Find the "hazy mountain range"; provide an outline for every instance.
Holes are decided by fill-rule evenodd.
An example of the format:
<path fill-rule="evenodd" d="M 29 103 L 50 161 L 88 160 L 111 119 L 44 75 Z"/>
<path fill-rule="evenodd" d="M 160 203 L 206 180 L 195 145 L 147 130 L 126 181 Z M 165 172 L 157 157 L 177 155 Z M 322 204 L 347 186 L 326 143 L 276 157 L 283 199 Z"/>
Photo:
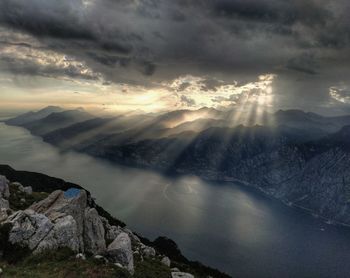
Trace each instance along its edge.
<path fill-rule="evenodd" d="M 132 114 L 106 118 L 96 117 L 81 109 L 66 111 L 58 107 L 48 107 L 37 112 L 31 112 L 6 121 L 8 125 L 22 126 L 36 135 L 42 136 L 43 140 L 65 150 L 75 150 L 123 164 L 154 169 L 169 173 L 182 173 L 195 174 L 205 178 L 217 180 L 237 180 L 258 188 L 271 195 L 285 202 L 306 208 L 316 214 L 332 220 L 350 224 L 350 140 L 350 116 L 326 117 L 313 113 L 307 113 L 300 110 L 281 110 L 274 113 L 264 113 L 243 117 L 236 111 L 221 111 L 210 108 L 204 108 L 197 110 L 181 110 L 160 114 Z"/>

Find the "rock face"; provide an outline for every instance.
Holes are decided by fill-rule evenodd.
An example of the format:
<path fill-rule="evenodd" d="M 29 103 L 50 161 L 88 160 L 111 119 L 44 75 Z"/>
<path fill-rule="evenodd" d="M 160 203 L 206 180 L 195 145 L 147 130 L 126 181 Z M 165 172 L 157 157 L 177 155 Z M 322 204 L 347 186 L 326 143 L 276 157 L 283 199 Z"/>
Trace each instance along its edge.
<path fill-rule="evenodd" d="M 26 210 L 16 212 L 7 218 L 6 223 L 12 223 L 12 229 L 10 230 L 9 239 L 11 243 L 27 247 L 35 253 L 48 249 L 52 250 L 63 247 L 67 247 L 76 252 L 86 252 L 94 254 L 104 252 L 106 248 L 104 236 L 105 232 L 102 222 L 96 210 L 87 206 L 87 196 L 86 191 L 78 189 L 70 189 L 66 192 L 60 191 L 55 191 L 45 199 L 39 202 L 34 204 Z M 3 202 L 5 207 L 9 203 Z"/>
<path fill-rule="evenodd" d="M 35 250 L 39 244 L 48 234 L 52 230 L 54 226 L 53 224 L 45 215 L 36 213 L 32 210 L 26 210 L 24 211 L 19 211 L 13 214 L 8 218 L 6 222 L 11 223 L 13 226 L 10 232 L 9 237 L 9 241 L 14 244 L 16 243 L 22 246 L 28 246 L 31 250 Z"/>
<path fill-rule="evenodd" d="M 74 219 L 76 228 L 77 230 L 79 246 L 79 250 L 84 250 L 84 242 L 83 235 L 84 229 L 85 209 L 87 205 L 87 196 L 86 191 L 72 188 L 64 192 L 59 190 L 55 191 L 51 194 L 45 199 L 38 203 L 32 205 L 32 206 L 29 208 L 38 213 L 46 215 L 51 221 L 55 222 L 59 219 L 69 215 Z"/>
<path fill-rule="evenodd" d="M 130 271 L 132 273 L 134 272 L 134 268 L 133 253 L 131 246 L 131 242 L 130 238 L 127 233 L 123 232 L 117 236 L 117 238 L 108 246 L 107 251 L 107 256 L 111 261 L 115 263 L 119 263 L 124 267 Z"/>
<path fill-rule="evenodd" d="M 103 217 L 100 217 L 101 221 L 102 221 L 105 232 L 105 240 L 108 242 L 112 242 L 122 231 L 119 227 L 111 225 L 109 223 L 107 219 Z"/>
<path fill-rule="evenodd" d="M 67 215 L 58 219 L 54 222 L 54 227 L 40 243 L 37 247 L 35 251 L 37 253 L 41 252 L 48 249 L 52 250 L 57 249 L 63 247 L 67 247 L 75 252 L 79 251 L 81 246 L 80 241 L 80 237 L 76 221 L 71 215 Z"/>
<path fill-rule="evenodd" d="M 105 230 L 102 221 L 99 216 L 95 208 L 85 208 L 84 235 L 84 241 L 85 251 L 94 254 L 98 254 L 104 252 L 106 249 L 105 234 Z"/>
<path fill-rule="evenodd" d="M 9 186 L 9 182 L 6 178 L 6 177 L 0 175 L 0 198 L 3 198 L 8 199 L 10 196 Z"/>

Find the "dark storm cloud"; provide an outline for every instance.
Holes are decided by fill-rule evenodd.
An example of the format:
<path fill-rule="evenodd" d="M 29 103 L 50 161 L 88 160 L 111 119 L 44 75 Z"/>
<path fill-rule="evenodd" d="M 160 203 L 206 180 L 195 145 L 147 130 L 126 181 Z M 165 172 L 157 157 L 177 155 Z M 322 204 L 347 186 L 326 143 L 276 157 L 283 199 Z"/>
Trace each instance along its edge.
<path fill-rule="evenodd" d="M 301 22 L 308 25 L 325 25 L 327 18 L 331 15 L 329 12 L 322 4 L 312 0 L 279 1 L 275 0 L 264 1 L 258 0 L 223 0 L 219 1 L 214 1 L 213 6 L 213 10 L 216 15 L 231 18 L 237 18 L 252 21 L 274 23 L 286 25 L 291 25 L 297 22 Z"/>
<path fill-rule="evenodd" d="M 164 80 L 168 81 L 187 74 L 204 77 L 211 76 L 201 89 L 215 91 L 218 81 L 231 83 L 235 81 L 244 83 L 255 80 L 259 74 L 276 73 L 284 80 L 297 80 L 309 88 L 308 82 L 318 82 L 310 76 L 322 76 L 322 85 L 309 92 L 308 97 L 320 94 L 328 94 L 329 87 L 346 78 L 350 72 L 350 21 L 349 17 L 350 5 L 348 0 L 296 0 L 292 1 L 270 0 L 203 0 L 199 1 L 185 0 L 56 0 L 1 0 L 0 5 L 0 26 L 16 36 L 16 40 L 8 36 L 0 41 L 0 45 L 20 44 L 30 48 L 33 43 L 21 38 L 21 34 L 32 36 L 45 51 L 53 51 L 71 57 L 85 65 L 97 76 L 102 76 L 106 83 L 127 83 L 136 85 L 153 86 Z M 33 73 L 45 74 L 46 68 L 39 63 L 25 59 L 34 68 Z M 6 55 L 6 68 L 17 72 L 16 60 Z M 54 76 L 55 70 L 48 69 L 50 76 Z"/>
<path fill-rule="evenodd" d="M 312 54 L 305 53 L 297 57 L 295 57 L 289 60 L 287 64 L 287 68 L 309 74 L 316 74 L 317 72 L 318 65 L 315 58 Z"/>

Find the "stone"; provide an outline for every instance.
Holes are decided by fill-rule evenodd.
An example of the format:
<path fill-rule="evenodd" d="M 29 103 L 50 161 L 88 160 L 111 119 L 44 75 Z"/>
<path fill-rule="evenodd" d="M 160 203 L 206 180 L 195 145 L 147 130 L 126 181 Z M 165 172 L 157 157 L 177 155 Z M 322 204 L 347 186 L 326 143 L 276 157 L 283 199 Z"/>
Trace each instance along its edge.
<path fill-rule="evenodd" d="M 104 236 L 105 236 L 105 232 L 103 224 L 96 209 L 94 208 L 85 208 L 84 235 L 84 245 L 85 251 L 94 254 L 98 254 L 103 253 L 106 249 L 106 244 Z"/>
<path fill-rule="evenodd" d="M 34 204 L 29 208 L 38 213 L 45 214 L 51 221 L 55 221 L 56 219 L 64 217 L 68 215 L 73 217 L 76 223 L 77 230 L 79 239 L 79 248 L 82 252 L 84 249 L 84 243 L 83 234 L 85 214 L 85 209 L 87 205 L 87 195 L 86 191 L 81 189 L 71 188 L 65 192 L 58 190 L 51 193 L 46 199 Z"/>
<path fill-rule="evenodd" d="M 195 277 L 191 274 L 183 272 L 172 272 L 171 275 L 172 278 L 193 278 Z"/>
<path fill-rule="evenodd" d="M 123 231 L 128 234 L 131 239 L 133 243 L 138 244 L 138 245 L 142 243 L 141 242 L 139 238 L 130 230 L 126 228 L 123 228 Z"/>
<path fill-rule="evenodd" d="M 9 182 L 5 176 L 0 175 L 0 199 L 1 197 L 7 199 L 10 197 Z"/>
<path fill-rule="evenodd" d="M 0 277 L 3 273 L 3 271 L 1 267 L 0 270 Z"/>
<path fill-rule="evenodd" d="M 156 254 L 156 252 L 154 248 L 144 245 L 142 245 L 141 248 L 141 252 L 144 257 L 149 258 L 154 257 Z"/>
<path fill-rule="evenodd" d="M 105 231 L 105 240 L 109 242 L 112 242 L 122 231 L 119 227 L 110 225 L 107 219 L 101 216 L 100 217 L 100 218 L 103 224 Z"/>
<path fill-rule="evenodd" d="M 39 244 L 34 252 L 39 253 L 45 250 L 50 250 L 57 249 L 62 247 L 66 247 L 70 249 L 75 252 L 80 252 L 80 237 L 76 221 L 70 214 L 61 218 L 55 220 L 54 226 L 43 240 Z"/>
<path fill-rule="evenodd" d="M 50 220 L 46 216 L 42 214 L 38 214 L 31 210 L 26 210 L 24 211 L 18 211 L 9 217 L 6 222 L 12 224 L 12 228 L 9 234 L 9 241 L 14 244 L 16 243 L 22 246 L 26 246 L 33 251 L 38 245 L 47 235 L 53 228 L 54 226 Z"/>
<path fill-rule="evenodd" d="M 123 267 L 120 263 L 114 263 L 114 265 L 120 268 L 124 268 Z"/>
<path fill-rule="evenodd" d="M 165 258 L 164 256 L 161 260 L 161 263 L 169 267 L 170 267 L 171 263 L 170 259 L 169 258 L 165 256 Z"/>
<path fill-rule="evenodd" d="M 131 240 L 128 234 L 121 232 L 117 237 L 108 247 L 107 250 L 107 255 L 110 260 L 114 263 L 119 263 L 131 273 L 133 274 L 134 272 L 134 265 L 133 254 L 131 246 Z"/>
<path fill-rule="evenodd" d="M 35 253 L 39 253 L 45 250 L 54 250 L 63 247 L 67 247 L 78 253 L 80 245 L 77 224 L 73 217 L 69 215 L 51 221 L 46 215 L 37 213 L 29 209 L 24 211 L 18 211 L 7 218 L 6 223 L 12 223 L 12 228 L 9 234 L 9 240 L 12 244 L 16 243 L 27 247 Z"/>
<path fill-rule="evenodd" d="M 101 255 L 96 255 L 95 254 L 94 259 L 101 261 L 105 262 L 103 263 L 107 263 L 110 261 L 106 260 L 108 259 Z"/>
<path fill-rule="evenodd" d="M 78 253 L 76 256 L 76 259 L 85 260 L 86 260 L 86 256 L 82 253 Z"/>
<path fill-rule="evenodd" d="M 21 183 L 17 182 L 13 182 L 12 184 L 11 182 L 11 185 L 17 187 L 17 188 L 19 191 L 24 193 L 28 195 L 31 195 L 33 191 L 31 186 L 24 187 Z"/>
<path fill-rule="evenodd" d="M 9 209 L 9 201 L 5 199 L 0 197 L 0 209 Z"/>
<path fill-rule="evenodd" d="M 27 194 L 28 195 L 32 195 L 33 191 L 33 190 L 31 186 L 28 186 L 23 188 L 23 192 Z"/>

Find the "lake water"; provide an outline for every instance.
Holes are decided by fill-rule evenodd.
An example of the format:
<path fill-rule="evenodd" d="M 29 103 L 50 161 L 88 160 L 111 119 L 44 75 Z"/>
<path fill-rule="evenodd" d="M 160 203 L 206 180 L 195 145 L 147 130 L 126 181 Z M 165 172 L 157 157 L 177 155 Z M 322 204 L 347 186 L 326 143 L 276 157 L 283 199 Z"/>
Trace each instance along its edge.
<path fill-rule="evenodd" d="M 350 229 L 327 225 L 305 213 L 283 205 L 277 201 L 269 199 L 253 189 L 229 183 L 210 183 L 193 176 L 187 176 L 179 178 L 168 178 L 154 172 L 117 166 L 85 155 L 72 152 L 63 153 L 21 128 L 6 126 L 0 122 L 0 164 L 8 164 L 16 169 L 40 172 L 82 185 L 92 193 L 98 203 L 118 218 L 126 222 L 130 228 L 151 239 L 161 235 L 168 236 L 176 241 L 186 256 L 222 270 L 236 277 L 350 277 Z"/>

